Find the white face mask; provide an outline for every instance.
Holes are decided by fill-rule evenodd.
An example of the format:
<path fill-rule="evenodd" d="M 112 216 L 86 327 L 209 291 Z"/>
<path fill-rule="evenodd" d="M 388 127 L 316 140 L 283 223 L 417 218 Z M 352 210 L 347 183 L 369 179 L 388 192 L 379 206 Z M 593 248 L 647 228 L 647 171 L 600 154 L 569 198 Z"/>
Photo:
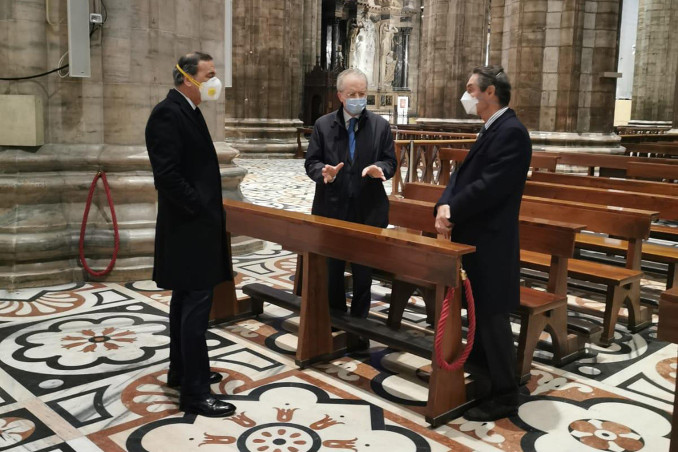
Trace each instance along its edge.
<path fill-rule="evenodd" d="M 460 100 L 467 114 L 472 115 L 477 115 L 477 108 L 478 100 L 470 95 L 470 94 L 467 90 L 463 95 Z"/>
<path fill-rule="evenodd" d="M 188 74 L 178 65 L 175 65 L 176 69 L 188 79 L 192 83 L 198 88 L 201 96 L 201 101 L 215 101 L 219 99 L 221 93 L 222 87 L 222 82 L 216 77 L 211 78 L 205 82 L 201 83 L 197 81 L 191 76 Z"/>
<path fill-rule="evenodd" d="M 200 84 L 199 88 L 202 101 L 215 101 L 219 99 L 222 89 L 222 83 L 217 77 L 213 77 L 207 81 Z"/>

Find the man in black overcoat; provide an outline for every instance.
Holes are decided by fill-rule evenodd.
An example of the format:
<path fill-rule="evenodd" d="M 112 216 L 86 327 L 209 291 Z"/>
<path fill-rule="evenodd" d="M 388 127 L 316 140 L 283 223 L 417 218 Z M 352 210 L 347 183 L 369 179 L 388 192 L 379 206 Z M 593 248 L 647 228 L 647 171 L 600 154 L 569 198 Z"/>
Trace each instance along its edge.
<path fill-rule="evenodd" d="M 485 123 L 476 141 L 458 170 L 451 176 L 450 181 L 436 206 L 436 229 L 455 242 L 476 246 L 476 252 L 463 257 L 462 262 L 471 282 L 475 300 L 477 325 L 474 347 L 467 363 L 487 376 L 490 384 L 490 397 L 478 406 L 467 411 L 464 416 L 470 420 L 485 422 L 516 414 L 518 401 L 518 388 L 516 380 L 516 355 L 508 314 L 519 305 L 520 260 L 519 247 L 519 210 L 532 152 L 529 134 L 512 109 L 508 108 L 511 87 L 507 76 L 499 66 L 476 67 L 467 84 L 467 90 L 461 100 L 468 114 L 478 114 Z"/>
<path fill-rule="evenodd" d="M 366 109 L 367 78 L 360 70 L 351 68 L 340 73 L 337 79 L 337 94 L 342 104 L 341 108 L 318 119 L 315 123 L 306 155 L 305 167 L 308 175 L 316 184 L 315 195 L 312 207 L 312 214 L 379 227 L 387 227 L 389 205 L 383 182 L 393 177 L 396 167 L 394 145 L 389 122 Z M 372 268 L 352 263 L 353 293 L 350 315 L 363 318 L 367 317 L 371 302 Z M 328 257 L 328 291 L 330 307 L 340 311 L 347 311 L 344 282 L 345 262 Z M 365 338 L 349 343 L 349 348 L 355 350 L 367 348 L 370 344 Z"/>
<path fill-rule="evenodd" d="M 202 100 L 217 100 L 221 91 L 221 83 L 217 78 L 212 56 L 199 52 L 193 52 L 180 58 L 173 71 L 175 88 L 153 109 L 146 127 L 146 142 L 158 195 L 158 212 L 156 226 L 153 279 L 159 287 L 172 290 L 169 319 L 170 325 L 170 361 L 168 375 L 168 387 L 181 387 L 180 408 L 186 412 L 213 417 L 227 416 L 235 412 L 235 406 L 211 395 L 210 384 L 221 380 L 221 374 L 210 372 L 208 353 L 205 337 L 212 303 L 213 289 L 219 283 L 232 279 L 225 230 L 225 216 L 222 204 L 222 191 L 219 164 L 209 131 L 198 106 Z"/>

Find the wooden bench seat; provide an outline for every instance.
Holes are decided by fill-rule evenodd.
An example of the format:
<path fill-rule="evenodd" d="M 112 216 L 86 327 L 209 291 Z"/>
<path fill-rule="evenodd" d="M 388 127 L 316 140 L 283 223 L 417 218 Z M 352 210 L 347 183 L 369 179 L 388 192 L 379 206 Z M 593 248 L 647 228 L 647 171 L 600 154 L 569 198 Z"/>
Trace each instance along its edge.
<path fill-rule="evenodd" d="M 650 243 L 644 243 L 642 246 L 642 259 L 649 261 L 668 264 L 667 290 L 677 285 L 675 268 L 678 261 L 678 248 L 674 247 Z M 581 248 L 608 253 L 613 253 L 626 256 L 628 245 L 627 241 L 619 239 L 584 233 L 585 234 L 578 234 L 576 240 L 576 246 Z"/>
<path fill-rule="evenodd" d="M 553 364 L 559 366 L 569 363 L 583 354 L 585 341 L 582 336 L 568 332 L 567 315 L 567 299 L 565 291 L 568 260 L 574 250 L 574 235 L 583 229 L 584 225 L 567 223 L 524 216 L 520 218 L 521 248 L 541 251 L 546 258 L 549 276 L 547 292 L 525 287 L 520 288 L 520 305 L 515 314 L 520 320 L 520 329 L 517 354 L 517 374 L 520 382 L 525 383 L 529 380 L 533 354 L 540 339 L 542 331 L 548 331 L 552 340 Z M 391 224 L 430 234 L 436 234 L 432 212 L 434 205 L 430 202 L 399 198 L 392 196 L 390 200 L 389 220 Z M 416 286 L 399 284 L 396 278 L 393 285 L 389 321 L 392 327 L 399 326 L 406 303 Z M 427 295 L 429 288 L 424 287 L 424 299 L 427 309 L 431 302 Z"/>
<path fill-rule="evenodd" d="M 643 275 L 641 271 L 628 269 L 600 263 L 575 259 L 570 259 L 568 266 L 568 274 L 573 278 L 601 284 L 607 287 L 606 295 L 605 310 L 603 318 L 603 331 L 600 338 L 600 344 L 604 346 L 610 346 L 614 338 L 614 326 L 617 322 L 619 311 L 625 304 L 628 310 L 628 328 L 633 332 L 641 330 L 651 325 L 651 312 L 646 306 L 641 306 L 639 302 L 632 302 L 631 292 L 633 283 L 639 283 Z M 521 266 L 544 272 L 548 271 L 548 256 L 527 251 L 521 251 Z M 596 312 L 570 305 L 571 309 L 597 314 Z"/>
<path fill-rule="evenodd" d="M 602 232 L 610 232 L 634 242 L 628 245 L 627 269 L 599 263 L 571 259 L 568 268 L 569 276 L 581 280 L 606 285 L 606 301 L 603 319 L 603 331 L 599 340 L 600 345 L 608 346 L 612 342 L 619 309 L 625 304 L 629 309 L 628 327 L 634 332 L 650 325 L 650 311 L 640 305 L 640 280 L 642 276 L 640 269 L 640 248 L 643 239 L 649 235 L 650 221 L 656 217 L 656 212 L 633 209 L 619 209 L 592 204 L 540 198 L 532 196 L 524 196 L 521 206 L 521 214 L 536 217 L 549 218 L 557 221 L 566 219 L 578 221 L 586 225 L 587 229 Z M 437 200 L 445 187 L 430 184 L 408 183 L 404 190 L 405 195 L 418 199 Z M 535 255 L 521 254 L 521 262 L 525 267 L 544 271 L 546 263 L 544 258 Z"/>
<path fill-rule="evenodd" d="M 283 248 L 302 253 L 304 257 L 302 292 L 299 308 L 299 327 L 296 361 L 300 366 L 335 358 L 340 351 L 334 348 L 328 297 L 326 262 L 328 257 L 354 262 L 392 273 L 413 282 L 435 286 L 436 317 L 440 315 L 446 287 L 458 287 L 460 283 L 459 271 L 462 255 L 474 252 L 474 247 L 415 235 L 311 215 L 264 207 L 225 199 L 227 241 L 231 234 L 246 235 L 281 244 Z M 457 417 L 476 403 L 475 394 L 467 388 L 463 369 L 445 373 L 433 355 L 428 399 L 424 412 L 427 422 L 435 426 Z M 215 297 L 210 318 L 216 321 L 229 321 L 243 316 L 256 314 L 261 303 L 245 303 L 237 300 L 233 280 L 219 285 L 215 290 Z M 459 290 L 450 304 L 451 315 L 443 332 L 441 351 L 444 360 L 452 361 L 461 351 L 461 300 Z M 391 333 L 382 335 L 368 328 L 364 333 L 368 337 L 378 337 L 387 345 L 394 344 Z"/>

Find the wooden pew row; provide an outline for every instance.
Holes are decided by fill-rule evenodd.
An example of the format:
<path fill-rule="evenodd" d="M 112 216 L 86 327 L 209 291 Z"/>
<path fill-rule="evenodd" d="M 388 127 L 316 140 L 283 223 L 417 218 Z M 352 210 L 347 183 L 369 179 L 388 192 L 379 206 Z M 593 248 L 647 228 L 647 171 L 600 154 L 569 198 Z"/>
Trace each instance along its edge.
<path fill-rule="evenodd" d="M 669 157 L 678 156 L 678 145 L 670 142 L 662 143 L 644 143 L 631 143 L 622 145 L 626 148 L 626 155 L 638 155 L 658 157 Z"/>
<path fill-rule="evenodd" d="M 453 168 L 452 162 L 459 164 L 465 157 L 469 151 L 468 149 L 456 148 L 441 148 L 439 152 L 439 156 L 441 163 L 439 182 L 440 185 L 447 185 Z M 559 155 L 543 153 L 539 154 L 533 153 L 530 164 L 530 168 L 534 171 L 544 170 L 548 172 L 556 172 Z"/>
<path fill-rule="evenodd" d="M 638 193 L 616 190 L 610 190 L 554 184 L 532 181 L 528 181 L 525 188 L 524 195 L 546 198 L 605 205 L 634 209 L 655 211 L 659 213 L 659 219 L 674 221 L 678 220 L 678 197 L 654 194 Z M 678 263 L 678 249 L 670 246 L 648 243 L 644 243 L 642 247 L 642 259 L 652 262 L 667 264 L 667 288 L 673 287 L 678 281 L 676 271 L 676 263 Z M 622 242 L 615 242 L 612 238 L 590 237 L 583 241 L 578 241 L 578 245 L 583 248 L 595 246 L 598 250 L 613 252 L 620 252 L 626 245 Z"/>
<path fill-rule="evenodd" d="M 585 339 L 580 336 L 568 333 L 567 302 L 566 292 L 568 260 L 573 255 L 575 235 L 585 227 L 581 224 L 575 224 L 521 216 L 520 221 L 521 249 L 541 253 L 549 259 L 548 270 L 549 278 L 546 292 L 524 287 L 520 291 L 520 305 L 516 313 L 520 320 L 520 329 L 517 354 L 518 359 L 517 375 L 521 384 L 529 381 L 532 358 L 541 334 L 545 330 L 551 335 L 553 351 L 553 365 L 562 366 L 576 359 L 584 353 Z M 434 204 L 430 202 L 399 198 L 390 196 L 389 220 L 390 224 L 425 233 L 436 234 L 432 212 Z M 411 290 L 396 299 L 400 301 L 395 303 L 392 295 L 389 317 L 392 327 L 399 325 L 407 300 L 411 294 Z M 394 284 L 393 292 L 397 291 Z M 426 303 L 432 302 L 425 298 Z"/>
<path fill-rule="evenodd" d="M 253 298 L 254 307 L 238 303 L 233 282 L 220 285 L 217 291 L 211 316 L 215 320 L 228 320 L 260 312 L 260 305 L 264 300 L 286 306 L 295 305 L 300 314 L 296 362 L 302 366 L 336 356 L 331 329 L 332 324 L 349 332 L 374 338 L 388 345 L 405 345 L 406 350 L 432 358 L 432 369 L 425 415 L 427 421 L 436 426 L 460 415 L 475 402 L 467 400 L 464 371 L 443 372 L 428 346 L 418 346 L 411 337 L 369 320 L 352 318 L 347 315 L 330 315 L 327 293 L 326 258 L 331 257 L 358 263 L 392 273 L 403 280 L 435 287 L 436 319 L 440 316 L 446 286 L 458 287 L 461 257 L 474 251 L 473 247 L 397 231 L 378 228 L 294 212 L 289 212 L 225 199 L 226 227 L 230 243 L 230 234 L 245 235 L 281 244 L 283 247 L 303 254 L 305 264 L 301 297 L 258 284 L 245 286 L 242 290 Z M 442 353 L 445 359 L 450 361 L 461 352 L 460 289 L 451 304 L 451 313 L 444 332 Z"/>
<path fill-rule="evenodd" d="M 534 172 L 530 178 L 533 181 L 594 188 L 618 190 L 641 193 L 656 194 L 670 196 L 678 196 L 678 184 L 628 179 L 588 176 L 562 173 L 540 172 Z"/>
<path fill-rule="evenodd" d="M 560 164 L 583 167 L 587 167 L 589 176 L 594 176 L 596 168 L 600 169 L 598 174 L 602 176 L 609 175 L 624 177 L 629 163 L 649 163 L 672 164 L 678 164 L 678 159 L 653 158 L 605 154 L 597 154 L 570 152 L 558 152 Z"/>
<path fill-rule="evenodd" d="M 647 236 L 653 212 L 629 212 L 592 205 L 583 205 L 579 203 L 566 203 L 537 199 L 525 195 L 521 205 L 521 215 L 553 219 L 559 221 L 577 221 L 587 225 L 587 228 L 606 229 L 629 239 L 631 243 L 627 243 L 631 257 L 628 261 L 629 268 L 625 268 L 577 259 L 569 259 L 568 272 L 572 278 L 598 284 L 603 284 L 606 288 L 606 301 L 603 322 L 603 330 L 599 341 L 600 345 L 609 346 L 614 338 L 614 329 L 620 308 L 625 304 L 629 311 L 628 326 L 634 332 L 651 325 L 649 308 L 640 305 L 640 281 L 642 274 L 638 250 L 643 238 Z M 428 184 L 410 183 L 405 188 L 405 198 L 436 202 L 445 187 Z M 548 259 L 542 254 L 521 249 L 521 266 L 545 272 L 549 271 Z M 578 233 L 577 242 L 582 237 Z M 575 306 L 569 307 L 584 310 Z"/>
<path fill-rule="evenodd" d="M 565 185 L 596 188 L 612 190 L 618 190 L 643 193 L 657 194 L 671 196 L 678 196 L 678 184 L 659 182 L 644 181 L 631 179 L 622 179 L 579 175 L 558 173 L 534 172 L 529 179 L 536 182 L 544 182 Z M 678 227 L 674 227 L 660 224 L 652 224 L 650 234 L 653 237 L 678 242 Z"/>
<path fill-rule="evenodd" d="M 659 340 L 665 341 L 673 343 L 678 343 L 678 287 L 666 291 L 661 295 L 659 306 L 659 318 L 657 336 Z M 675 396 L 678 392 L 678 378 L 676 381 L 676 389 L 674 390 L 674 407 L 672 417 L 672 428 L 671 435 L 670 452 L 678 452 L 678 396 Z"/>
<path fill-rule="evenodd" d="M 532 168 L 552 170 L 545 166 L 550 159 L 556 158 L 558 164 L 583 167 L 587 167 L 589 175 L 593 177 L 596 168 L 615 170 L 619 170 L 621 176 L 625 175 L 629 164 L 634 163 L 646 163 L 670 165 L 678 165 L 678 159 L 668 159 L 624 156 L 626 155 L 598 154 L 571 152 L 544 152 L 536 151 L 532 153 Z M 462 162 L 469 150 L 455 148 L 454 152 L 442 152 L 448 148 L 442 148 L 440 152 L 441 165 L 444 163 L 443 156 L 447 159 L 457 162 Z M 448 164 L 447 168 L 452 168 Z"/>
<path fill-rule="evenodd" d="M 627 166 L 626 173 L 627 178 L 635 179 L 633 178 L 659 181 L 674 182 L 678 179 L 678 165 L 672 164 L 651 163 L 639 162 L 629 162 Z"/>

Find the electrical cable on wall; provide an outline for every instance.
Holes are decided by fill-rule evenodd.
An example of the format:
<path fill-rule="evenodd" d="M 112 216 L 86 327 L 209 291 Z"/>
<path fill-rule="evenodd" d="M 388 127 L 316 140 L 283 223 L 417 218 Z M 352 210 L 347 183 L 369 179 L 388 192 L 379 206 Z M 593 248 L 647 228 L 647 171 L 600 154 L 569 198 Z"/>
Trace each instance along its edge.
<path fill-rule="evenodd" d="M 0 81 L 16 81 L 33 79 L 48 75 L 55 72 L 59 72 L 60 77 L 65 78 L 66 75 L 62 75 L 60 71 L 69 67 L 69 64 L 59 66 L 67 54 L 67 52 L 60 57 L 57 68 L 45 72 L 29 76 L 15 77 L 0 77 Z M 103 26 L 107 20 L 107 9 L 103 0 L 101 0 L 103 15 L 102 24 L 92 24 L 89 36 L 91 38 L 94 33 L 97 29 L 103 30 Z M 46 0 L 46 20 L 50 25 L 54 25 L 49 18 L 49 0 Z"/>

